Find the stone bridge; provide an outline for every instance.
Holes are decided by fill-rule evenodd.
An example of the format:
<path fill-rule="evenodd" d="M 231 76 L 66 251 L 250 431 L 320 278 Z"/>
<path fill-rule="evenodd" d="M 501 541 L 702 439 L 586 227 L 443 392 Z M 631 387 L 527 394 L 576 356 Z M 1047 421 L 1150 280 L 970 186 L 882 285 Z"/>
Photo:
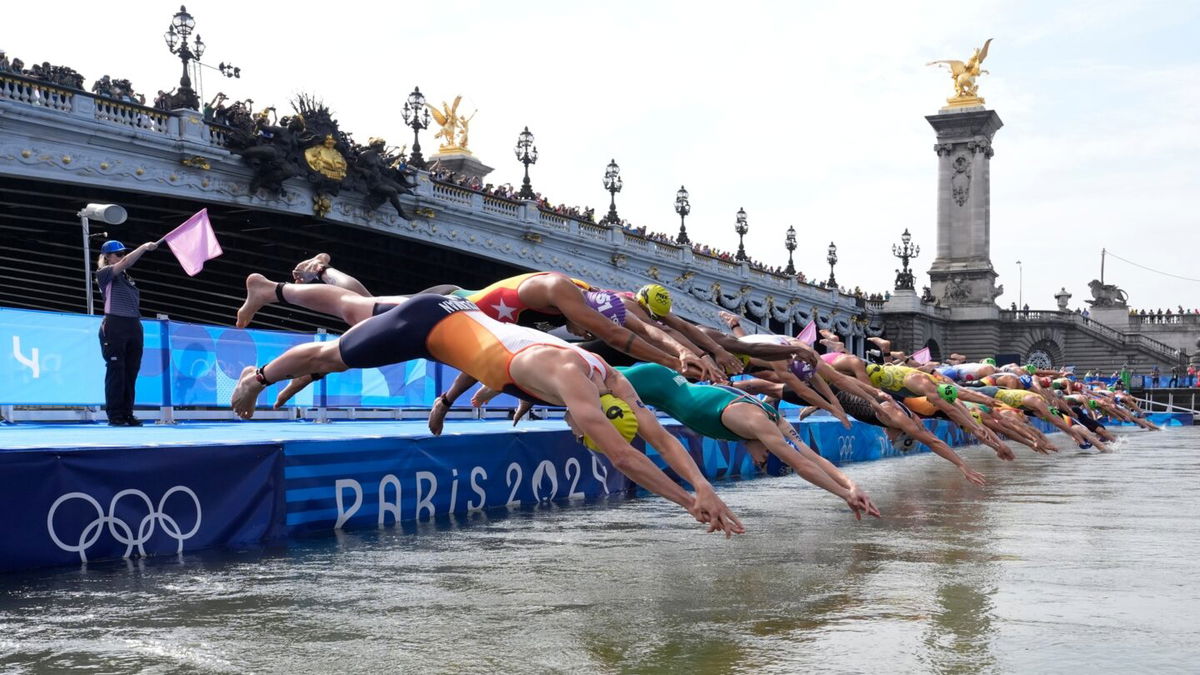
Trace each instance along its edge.
<path fill-rule="evenodd" d="M 398 239 L 433 262 L 446 250 L 456 252 L 459 268 L 473 260 L 528 270 L 558 270 L 608 288 L 631 289 L 655 281 L 671 289 L 680 314 L 715 326 L 721 307 L 777 331 L 795 333 L 811 320 L 842 335 L 852 349 L 861 354 L 866 336 L 881 332 L 878 309 L 857 298 L 720 259 L 694 253 L 691 248 L 656 241 L 540 209 L 536 202 L 502 199 L 434 181 L 422 170 L 414 195 L 401 197 L 407 211 L 423 214 L 408 222 L 388 208 L 370 210 L 361 195 L 346 192 L 334 197 L 325 216 L 314 216 L 314 192 L 302 178 L 289 179 L 280 195 L 249 191 L 250 171 L 225 145 L 228 130 L 189 110 L 162 111 L 0 73 L 0 176 L 19 181 L 2 196 L 17 207 L 0 220 L 7 241 L 43 237 L 40 247 L 76 222 L 71 214 L 89 200 L 107 197 L 128 207 L 132 218 L 140 202 L 185 210 L 209 205 L 228 217 L 213 220 L 220 238 L 234 218 L 247 220 L 237 235 L 265 229 L 257 255 L 270 256 L 273 247 L 301 238 L 309 225 L 337 226 L 338 235 L 326 238 L 330 245 L 361 239 L 377 250 Z M 81 247 L 71 252 L 67 237 L 52 242 L 61 249 L 53 260 L 38 260 L 39 270 L 21 270 L 22 258 L 41 254 L 33 244 L 12 259 L 15 278 L 32 275 L 79 277 Z M 228 285 L 223 293 L 215 289 L 191 301 L 216 305 L 229 303 Z M 193 280 L 164 272 L 160 280 L 181 289 L 200 288 Z M 17 295 L 0 299 L 21 306 L 40 306 L 41 301 Z M 44 298 L 66 295 L 64 288 L 47 288 Z M 268 264 L 283 265 L 281 259 L 266 259 Z M 40 201 L 22 199 L 36 192 Z M 233 257 L 228 255 L 219 263 L 228 266 Z M 231 280 L 244 272 L 228 271 Z M 73 191 L 54 186 L 81 186 Z"/>

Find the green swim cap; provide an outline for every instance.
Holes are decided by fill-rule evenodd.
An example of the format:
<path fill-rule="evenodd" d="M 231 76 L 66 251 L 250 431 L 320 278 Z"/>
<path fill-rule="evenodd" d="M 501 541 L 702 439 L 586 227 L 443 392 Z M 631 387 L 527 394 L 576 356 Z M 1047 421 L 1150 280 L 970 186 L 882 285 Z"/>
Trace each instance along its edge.
<path fill-rule="evenodd" d="M 1029 374 L 1033 374 L 1037 372 L 1037 367 L 1033 364 L 1026 364 L 1023 369 Z"/>
<path fill-rule="evenodd" d="M 1049 411 L 1052 415 L 1057 416 L 1061 416 L 1062 414 L 1058 407 L 1050 406 Z"/>
<path fill-rule="evenodd" d="M 1094 399 L 1088 399 L 1087 404 L 1090 409 L 1095 410 L 1099 409 L 1099 403 Z"/>
<path fill-rule="evenodd" d="M 636 301 L 655 318 L 659 318 L 670 313 L 672 306 L 672 301 L 670 293 L 666 288 L 658 284 L 649 284 L 640 288 L 635 295 Z"/>
<path fill-rule="evenodd" d="M 988 365 L 992 366 L 996 366 L 997 364 L 996 360 L 993 358 L 988 358 L 982 359 L 982 363 Z"/>
<path fill-rule="evenodd" d="M 951 403 L 955 402 L 958 396 L 957 389 L 954 385 L 948 384 L 941 384 L 937 386 L 938 395 L 944 400 Z"/>
<path fill-rule="evenodd" d="M 606 417 L 627 442 L 632 440 L 637 433 L 638 423 L 635 415 L 628 403 L 622 399 L 610 394 L 605 394 L 600 397 L 599 401 Z M 599 451 L 600 449 L 588 436 L 584 435 L 583 439 L 584 445 L 593 450 Z"/>
<path fill-rule="evenodd" d="M 1052 380 L 1051 385 L 1052 389 L 1057 390 L 1061 390 L 1064 388 L 1062 382 L 1058 380 Z"/>

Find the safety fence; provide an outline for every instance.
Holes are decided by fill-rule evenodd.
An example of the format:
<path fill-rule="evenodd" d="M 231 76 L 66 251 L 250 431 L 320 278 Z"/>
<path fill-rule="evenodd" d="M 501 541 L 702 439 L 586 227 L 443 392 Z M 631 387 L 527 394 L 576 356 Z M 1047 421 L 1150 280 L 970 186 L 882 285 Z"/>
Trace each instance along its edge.
<path fill-rule="evenodd" d="M 143 321 L 144 351 L 136 388 L 136 406 L 162 408 L 169 417 L 179 408 L 228 408 L 233 389 L 244 367 L 268 363 L 293 345 L 334 339 L 333 335 L 242 329 L 157 319 Z M 11 416 L 13 407 L 99 406 L 104 403 L 105 365 L 98 338 L 102 317 L 7 308 L 0 308 L 0 378 L 7 386 L 0 388 L 0 403 Z M 288 405 L 300 408 L 345 408 L 427 408 L 458 374 L 458 370 L 433 362 L 418 360 L 396 365 L 333 373 L 297 395 Z M 286 382 L 269 386 L 259 399 L 260 405 L 271 405 Z M 516 406 L 516 400 L 506 394 L 491 401 L 491 407 L 504 408 Z"/>

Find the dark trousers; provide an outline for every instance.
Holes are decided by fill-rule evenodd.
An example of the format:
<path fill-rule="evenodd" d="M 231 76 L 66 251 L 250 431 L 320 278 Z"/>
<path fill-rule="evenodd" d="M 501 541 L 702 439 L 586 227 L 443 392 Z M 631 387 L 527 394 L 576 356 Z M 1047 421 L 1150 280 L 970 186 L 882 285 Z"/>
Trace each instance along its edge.
<path fill-rule="evenodd" d="M 132 416 L 135 393 L 135 385 L 143 354 L 143 331 L 139 318 L 106 315 L 102 322 L 99 334 L 102 354 L 106 365 L 105 387 L 106 413 L 110 420 Z"/>

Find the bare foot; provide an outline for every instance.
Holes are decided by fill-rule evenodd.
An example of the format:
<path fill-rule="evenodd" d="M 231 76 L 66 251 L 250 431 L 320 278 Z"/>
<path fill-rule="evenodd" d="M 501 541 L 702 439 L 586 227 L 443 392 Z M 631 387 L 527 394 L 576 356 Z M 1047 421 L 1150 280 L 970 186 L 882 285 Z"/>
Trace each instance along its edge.
<path fill-rule="evenodd" d="M 438 436 L 442 433 L 444 426 L 444 421 L 449 410 L 442 397 L 438 396 L 432 405 L 427 423 L 430 430 L 433 435 Z"/>
<path fill-rule="evenodd" d="M 278 409 L 282 407 L 296 394 L 312 383 L 313 379 L 308 375 L 304 375 L 293 379 L 280 391 L 274 404 L 274 409 Z"/>
<path fill-rule="evenodd" d="M 237 312 L 236 327 L 245 328 L 249 325 L 257 311 L 266 305 L 275 301 L 275 284 L 262 275 L 254 272 L 246 277 L 246 299 Z"/>
<path fill-rule="evenodd" d="M 231 398 L 231 405 L 236 415 L 244 419 L 250 419 L 254 414 L 258 396 L 266 387 L 258 382 L 255 376 L 256 366 L 251 365 L 243 369 Z"/>

